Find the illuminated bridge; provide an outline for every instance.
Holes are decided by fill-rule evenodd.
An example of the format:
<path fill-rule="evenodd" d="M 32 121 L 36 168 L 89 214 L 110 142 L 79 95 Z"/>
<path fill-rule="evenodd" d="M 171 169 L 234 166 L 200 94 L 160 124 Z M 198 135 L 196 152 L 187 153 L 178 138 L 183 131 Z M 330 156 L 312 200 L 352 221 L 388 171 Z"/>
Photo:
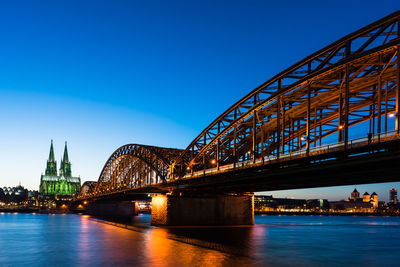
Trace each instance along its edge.
<path fill-rule="evenodd" d="M 123 202 L 139 199 L 150 193 L 153 197 L 152 222 L 157 225 L 210 224 L 251 224 L 253 215 L 252 192 L 378 182 L 400 181 L 400 15 L 398 11 L 344 37 L 307 57 L 273 77 L 250 92 L 224 112 L 207 127 L 183 150 L 135 144 L 126 145 L 116 150 L 107 161 L 96 183 L 88 182 L 83 185 L 78 200 L 97 204 L 98 210 L 115 209 L 107 206 L 110 201 Z"/>

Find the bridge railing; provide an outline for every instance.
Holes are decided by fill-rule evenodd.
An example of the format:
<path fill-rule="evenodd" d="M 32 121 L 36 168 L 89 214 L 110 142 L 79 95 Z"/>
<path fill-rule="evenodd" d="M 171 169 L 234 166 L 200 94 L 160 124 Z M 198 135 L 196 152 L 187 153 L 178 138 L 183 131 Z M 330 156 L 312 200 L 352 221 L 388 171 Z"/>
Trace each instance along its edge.
<path fill-rule="evenodd" d="M 400 139 L 400 135 L 399 135 L 394 131 L 389 131 L 389 132 L 371 135 L 367 137 L 358 138 L 350 140 L 347 144 L 347 148 L 345 142 L 340 142 L 321 146 L 309 149 L 309 152 L 305 149 L 300 150 L 283 154 L 278 157 L 274 156 L 259 158 L 254 161 L 253 160 L 241 161 L 234 164 L 227 164 L 222 166 L 211 168 L 204 170 L 185 175 L 182 179 L 188 179 L 206 175 L 219 173 L 226 172 L 232 170 L 249 167 L 253 167 L 266 164 L 272 164 L 277 162 L 286 161 L 313 156 L 343 151 L 347 149 L 353 149 L 369 145 L 374 144 Z"/>

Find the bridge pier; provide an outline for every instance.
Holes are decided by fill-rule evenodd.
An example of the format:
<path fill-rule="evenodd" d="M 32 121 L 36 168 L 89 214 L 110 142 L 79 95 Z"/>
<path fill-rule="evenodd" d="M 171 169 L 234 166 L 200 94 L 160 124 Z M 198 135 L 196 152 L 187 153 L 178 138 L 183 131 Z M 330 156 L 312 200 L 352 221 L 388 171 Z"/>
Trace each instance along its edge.
<path fill-rule="evenodd" d="M 131 220 L 133 217 L 138 215 L 138 205 L 135 201 L 131 201 L 105 200 L 107 201 L 96 201 L 88 203 L 86 209 L 86 213 L 90 215 L 109 218 L 123 220 Z"/>
<path fill-rule="evenodd" d="M 159 194 L 152 197 L 151 225 L 160 226 L 186 226 L 209 225 L 254 225 L 254 194 L 230 195 L 184 196 L 172 195 L 163 195 Z"/>

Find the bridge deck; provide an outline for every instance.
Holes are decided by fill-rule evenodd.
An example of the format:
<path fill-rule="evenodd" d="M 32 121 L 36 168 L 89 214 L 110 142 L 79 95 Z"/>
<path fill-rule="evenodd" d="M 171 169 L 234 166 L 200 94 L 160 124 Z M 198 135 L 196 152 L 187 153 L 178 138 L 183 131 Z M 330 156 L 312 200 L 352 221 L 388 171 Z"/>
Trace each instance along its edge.
<path fill-rule="evenodd" d="M 283 155 L 279 158 L 263 158 L 252 161 L 241 162 L 240 164 L 221 166 L 219 170 L 215 168 L 185 176 L 183 179 L 141 187 L 129 188 L 98 196 L 102 198 L 128 197 L 137 198 L 143 198 L 143 194 L 154 193 L 166 193 L 175 191 L 191 193 L 201 192 L 206 193 L 235 193 L 294 189 L 355 184 L 400 181 L 400 135 L 391 132 L 386 134 L 373 136 L 370 140 L 363 138 L 353 140 L 346 146 L 343 142 L 324 146 L 310 150 L 308 154 L 304 151 Z"/>

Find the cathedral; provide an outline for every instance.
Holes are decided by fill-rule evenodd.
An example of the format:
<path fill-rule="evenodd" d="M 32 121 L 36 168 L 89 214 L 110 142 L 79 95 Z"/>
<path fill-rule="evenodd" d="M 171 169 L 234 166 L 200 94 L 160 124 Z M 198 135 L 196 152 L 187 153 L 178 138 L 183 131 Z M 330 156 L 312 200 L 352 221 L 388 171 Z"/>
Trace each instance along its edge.
<path fill-rule="evenodd" d="M 65 144 L 64 154 L 60 164 L 59 175 L 57 173 L 57 163 L 55 160 L 53 145 L 53 139 L 51 143 L 49 158 L 47 162 L 47 165 L 44 176 L 42 173 L 41 178 L 39 192 L 44 195 L 72 196 L 78 193 L 80 189 L 81 185 L 80 177 L 72 177 L 71 168 L 71 164 L 68 157 L 67 142 Z"/>

